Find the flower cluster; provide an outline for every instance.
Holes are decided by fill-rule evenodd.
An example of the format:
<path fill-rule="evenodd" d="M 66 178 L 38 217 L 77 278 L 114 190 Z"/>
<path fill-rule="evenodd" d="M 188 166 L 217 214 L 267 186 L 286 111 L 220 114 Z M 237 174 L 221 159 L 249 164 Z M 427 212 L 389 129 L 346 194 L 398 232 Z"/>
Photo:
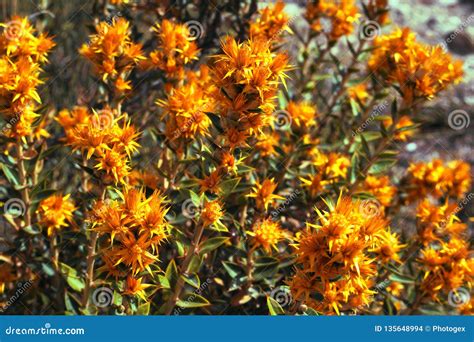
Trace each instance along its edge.
<path fill-rule="evenodd" d="M 75 207 L 74 203 L 70 198 L 70 194 L 64 196 L 60 195 L 53 195 L 41 201 L 37 210 L 37 212 L 40 218 L 39 224 L 47 229 L 47 235 L 51 236 L 55 234 L 64 227 L 66 227 L 72 221 L 73 213 L 77 208 Z"/>
<path fill-rule="evenodd" d="M 387 220 L 381 215 L 367 215 L 360 201 L 354 201 L 350 198 L 341 197 L 335 206 L 327 212 L 316 211 L 319 217 L 320 224 L 308 224 L 307 228 L 301 233 L 295 246 L 296 250 L 298 267 L 296 273 L 289 282 L 293 297 L 316 310 L 328 314 L 338 314 L 352 310 L 356 310 L 371 303 L 374 292 L 371 288 L 377 273 L 376 256 L 385 263 L 391 260 L 398 260 L 398 252 L 404 247 L 399 244 L 397 235 L 390 232 Z"/>
<path fill-rule="evenodd" d="M 101 77 L 102 81 L 110 85 L 115 91 L 119 95 L 131 90 L 131 84 L 127 79 L 130 72 L 139 62 L 145 59 L 142 50 L 142 45 L 132 42 L 129 22 L 123 18 L 114 19 L 111 23 L 101 22 L 95 27 L 97 33 L 90 36 L 90 42 L 81 46 L 80 53 L 93 63 L 95 73 Z"/>
<path fill-rule="evenodd" d="M 126 188 L 123 193 L 119 193 L 119 198 L 115 200 L 98 201 L 94 206 L 90 218 L 93 231 L 98 233 L 102 241 L 101 255 L 104 265 L 99 269 L 116 278 L 122 278 L 126 276 L 135 277 L 145 271 L 152 274 L 151 265 L 158 261 L 159 249 L 160 244 L 169 236 L 171 226 L 165 217 L 169 209 L 166 204 L 166 199 L 160 192 L 156 191 L 147 198 L 143 189 Z M 132 286 L 128 286 L 130 292 Z"/>
<path fill-rule="evenodd" d="M 33 127 L 39 116 L 35 111 L 41 101 L 38 91 L 38 86 L 44 82 L 39 78 L 42 64 L 47 62 L 48 53 L 54 45 L 52 39 L 45 34 L 37 34 L 34 28 L 29 22 L 27 18 L 14 17 L 9 23 L 0 23 L 3 31 L 0 35 L 0 114 L 14 129 L 10 130 L 10 136 L 23 138 L 32 136 L 41 137 L 47 137 L 48 133 L 39 126 Z"/>
<path fill-rule="evenodd" d="M 181 140 L 193 140 L 201 136 L 205 136 L 209 135 L 209 129 L 211 121 L 207 114 L 214 111 L 215 103 L 212 94 L 214 90 L 210 81 L 209 71 L 206 66 L 202 66 L 198 72 L 190 71 L 187 72 L 187 81 L 184 85 L 171 88 L 169 92 L 166 100 L 159 100 L 157 103 L 165 109 L 163 115 L 166 123 L 165 132 L 166 137 L 171 141 L 181 138 Z"/>
<path fill-rule="evenodd" d="M 438 198 L 445 196 L 457 198 L 461 198 L 464 194 L 468 192 L 471 186 L 471 169 L 468 163 L 458 160 L 454 160 L 445 164 L 441 159 L 435 159 L 427 163 L 421 162 L 411 164 L 408 170 L 408 181 L 410 188 L 410 199 L 422 198 L 430 195 Z"/>
<path fill-rule="evenodd" d="M 310 157 L 315 170 L 314 173 L 310 174 L 308 178 L 300 177 L 300 180 L 303 184 L 303 186 L 308 188 L 308 191 L 311 197 L 315 197 L 325 190 L 326 186 L 333 184 L 338 181 L 346 178 L 348 170 L 350 166 L 350 161 L 346 156 L 336 152 L 326 153 L 315 147 L 311 150 Z"/>
<path fill-rule="evenodd" d="M 335 1 L 321 0 L 323 1 L 308 2 L 305 15 L 310 25 L 311 29 L 319 33 L 325 30 L 321 21 L 322 18 L 327 19 L 330 21 L 331 26 L 328 34 L 329 40 L 336 40 L 343 36 L 347 35 L 353 32 L 355 23 L 357 22 L 360 15 L 354 0 L 341 0 Z"/>
<path fill-rule="evenodd" d="M 65 130 L 66 138 L 67 143 L 75 150 L 80 150 L 86 161 L 94 157 L 96 163 L 93 167 L 100 171 L 104 171 L 104 181 L 107 183 L 125 183 L 125 179 L 129 174 L 130 169 L 129 160 L 132 154 L 137 151 L 138 145 L 137 141 L 138 134 L 133 125 L 131 125 L 125 113 L 119 117 L 117 112 L 109 108 L 105 108 L 97 112 L 89 113 L 87 109 L 82 107 L 78 107 L 70 111 L 64 110 L 58 115 L 57 120 Z"/>
<path fill-rule="evenodd" d="M 249 40 L 243 43 L 237 43 L 233 37 L 228 37 L 222 41 L 223 54 L 214 56 L 214 62 L 212 66 L 212 78 L 216 89 L 215 96 L 218 103 L 218 109 L 224 121 L 227 142 L 230 147 L 242 145 L 248 135 L 257 134 L 261 128 L 270 124 L 275 107 L 274 102 L 279 84 L 286 77 L 285 73 L 287 69 L 288 57 L 284 54 L 271 52 L 267 42 L 259 40 Z"/>
<path fill-rule="evenodd" d="M 406 28 L 396 30 L 390 34 L 377 37 L 374 42 L 375 49 L 368 63 L 371 70 L 382 76 L 385 81 L 389 84 L 397 85 L 402 93 L 407 102 L 413 101 L 419 98 L 426 98 L 431 99 L 438 93 L 454 82 L 456 83 L 460 81 L 463 74 L 461 61 L 453 61 L 450 55 L 443 51 L 442 47 L 438 46 L 433 47 L 424 45 L 416 41 L 415 33 Z"/>
<path fill-rule="evenodd" d="M 261 247 L 268 253 L 270 253 L 272 249 L 277 250 L 277 244 L 283 240 L 287 239 L 291 236 L 288 232 L 281 228 L 279 223 L 270 219 L 265 219 L 256 222 L 253 226 L 251 231 L 247 231 L 247 234 L 251 236 L 253 239 L 254 246 Z"/>
<path fill-rule="evenodd" d="M 185 75 L 185 71 L 184 67 L 198 58 L 199 50 L 189 29 L 185 24 L 179 24 L 165 19 L 160 23 L 156 24 L 153 28 L 157 39 L 157 48 L 149 54 L 149 59 L 145 64 L 152 68 L 156 68 L 163 71 L 167 76 L 173 79 L 182 79 Z"/>
<path fill-rule="evenodd" d="M 275 5 L 266 7 L 260 10 L 258 18 L 250 24 L 249 33 L 251 39 L 266 41 L 279 40 L 280 36 L 284 31 L 292 33 L 288 25 L 289 23 L 289 17 L 284 11 L 285 4 L 281 1 L 277 1 Z"/>

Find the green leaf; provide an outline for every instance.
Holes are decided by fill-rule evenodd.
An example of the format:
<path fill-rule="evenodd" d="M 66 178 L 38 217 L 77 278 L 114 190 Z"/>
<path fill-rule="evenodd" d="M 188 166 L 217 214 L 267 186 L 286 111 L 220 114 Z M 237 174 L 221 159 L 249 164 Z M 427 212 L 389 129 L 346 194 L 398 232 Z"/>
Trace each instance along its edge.
<path fill-rule="evenodd" d="M 194 255 L 190 262 L 188 270 L 190 271 L 188 272 L 195 272 L 197 273 L 200 269 L 202 262 L 202 257 L 198 255 Z"/>
<path fill-rule="evenodd" d="M 230 179 L 223 182 L 219 185 L 220 190 L 220 194 L 224 196 L 228 195 L 232 193 L 239 183 L 241 179 L 239 176 L 238 178 Z"/>
<path fill-rule="evenodd" d="M 229 262 L 225 262 L 225 261 L 222 263 L 224 268 L 230 276 L 232 278 L 236 278 L 238 275 L 243 273 L 242 269 L 236 264 Z"/>
<path fill-rule="evenodd" d="M 283 309 L 277 301 L 272 298 L 268 296 L 267 299 L 267 304 L 269 311 L 270 315 L 274 316 L 277 315 L 285 315 L 285 313 Z"/>
<path fill-rule="evenodd" d="M 150 303 L 148 302 L 143 304 L 142 304 L 138 307 L 137 311 L 137 315 L 145 315 L 143 316 L 149 315 L 150 309 Z"/>
<path fill-rule="evenodd" d="M 177 305 L 178 306 L 182 308 L 194 308 L 208 306 L 210 305 L 210 302 L 205 298 L 197 294 L 193 293 L 188 293 L 183 296 L 183 299 L 178 300 Z"/>
<path fill-rule="evenodd" d="M 196 193 L 191 190 L 189 190 L 190 197 L 193 203 L 196 207 L 199 207 L 201 205 L 201 201 L 200 196 L 196 194 Z"/>
<path fill-rule="evenodd" d="M 16 185 L 18 186 L 19 184 L 17 175 L 15 174 L 13 170 L 9 170 L 11 169 L 6 165 L 2 163 L 1 166 L 2 170 L 10 184 Z"/>
<path fill-rule="evenodd" d="M 210 252 L 216 249 L 229 240 L 229 238 L 227 237 L 215 237 L 209 239 L 205 241 L 200 244 L 199 250 L 201 254 L 205 254 Z"/>
<path fill-rule="evenodd" d="M 158 276 L 158 280 L 160 285 L 165 289 L 170 289 L 170 285 L 169 280 L 165 277 L 167 276 L 159 275 Z"/>
<path fill-rule="evenodd" d="M 43 272 L 47 275 L 49 276 L 53 276 L 55 274 L 55 270 L 54 269 L 51 265 L 46 263 L 42 263 L 41 267 Z"/>
<path fill-rule="evenodd" d="M 174 259 L 172 259 L 168 265 L 165 272 L 165 277 L 167 278 L 170 288 L 174 287 L 176 284 L 179 276 L 178 274 L 178 270 Z"/>
<path fill-rule="evenodd" d="M 312 308 L 307 308 L 304 313 L 305 315 L 314 316 L 318 316 L 321 314 Z"/>
<path fill-rule="evenodd" d="M 123 298 L 122 297 L 120 293 L 116 291 L 114 291 L 113 298 L 113 303 L 115 306 L 119 306 L 122 305 Z"/>
<path fill-rule="evenodd" d="M 407 276 L 406 276 L 399 274 L 391 274 L 389 277 L 390 280 L 402 283 L 411 284 L 412 284 L 416 281 L 414 279 Z"/>
<path fill-rule="evenodd" d="M 60 270 L 63 276 L 65 277 L 68 284 L 72 289 L 78 292 L 82 291 L 85 287 L 85 283 L 83 279 L 82 278 L 78 276 L 77 271 L 71 267 L 63 263 L 60 263 Z"/>
<path fill-rule="evenodd" d="M 200 280 L 198 275 L 194 273 L 186 276 L 184 275 L 181 276 L 185 282 L 197 289 L 201 288 L 200 287 Z"/>

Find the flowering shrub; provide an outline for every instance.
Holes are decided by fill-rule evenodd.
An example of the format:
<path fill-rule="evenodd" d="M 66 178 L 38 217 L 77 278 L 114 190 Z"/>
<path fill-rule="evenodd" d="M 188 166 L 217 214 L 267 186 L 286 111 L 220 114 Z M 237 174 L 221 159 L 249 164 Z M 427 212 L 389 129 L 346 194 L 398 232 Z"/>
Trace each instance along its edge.
<path fill-rule="evenodd" d="M 472 287 L 474 263 L 464 209 L 472 201 L 470 164 L 460 160 L 413 161 L 407 167 L 397 161 L 402 145 L 414 139 L 421 126 L 414 115 L 463 76 L 462 64 L 440 47 L 422 44 L 410 29 L 391 26 L 388 6 L 385 0 L 310 2 L 293 18 L 283 2 L 258 6 L 256 2 L 224 1 L 213 9 L 194 0 L 183 5 L 139 5 L 115 0 L 96 13 L 96 25 L 78 52 L 87 63 L 98 90 L 89 100 L 68 108 L 56 108 L 54 97 L 43 103 L 41 87 L 52 76 L 43 71 L 56 39 L 38 30 L 28 18 L 14 17 L 0 24 L 0 112 L 3 122 L 1 152 L 3 210 L 0 257 L 0 300 L 2 311 L 19 314 L 307 314 L 473 314 Z M 17 301 L 9 300 L 19 281 L 33 284 Z M 405 168 L 403 172 L 393 172 L 395 165 Z"/>

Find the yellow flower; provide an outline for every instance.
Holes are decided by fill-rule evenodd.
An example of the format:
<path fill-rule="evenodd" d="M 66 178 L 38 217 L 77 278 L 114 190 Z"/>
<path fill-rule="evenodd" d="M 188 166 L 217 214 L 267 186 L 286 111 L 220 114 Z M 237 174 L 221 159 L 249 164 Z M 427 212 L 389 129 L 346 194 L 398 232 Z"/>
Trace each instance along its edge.
<path fill-rule="evenodd" d="M 440 46 L 432 47 L 416 42 L 415 34 L 407 28 L 396 30 L 390 34 L 376 37 L 374 41 L 374 49 L 371 57 L 368 63 L 370 68 L 382 77 L 389 84 L 393 84 L 398 85 L 406 101 L 410 102 L 418 98 L 426 98 L 431 99 L 438 93 L 443 90 L 452 83 L 456 83 L 461 80 L 463 73 L 461 61 L 453 61 L 450 55 L 443 51 Z"/>
<path fill-rule="evenodd" d="M 407 141 L 409 137 L 413 136 L 415 133 L 415 128 L 413 127 L 415 124 L 410 118 L 410 117 L 405 115 L 400 117 L 395 127 L 395 131 L 394 136 L 395 140 L 402 141 Z M 384 126 L 389 127 L 393 125 L 393 121 L 391 117 L 389 117 L 384 120 L 383 121 Z"/>
<path fill-rule="evenodd" d="M 390 206 L 393 198 L 397 191 L 396 187 L 390 184 L 390 178 L 387 176 L 382 176 L 378 177 L 370 175 L 368 175 L 364 181 L 362 188 L 362 190 L 371 194 L 379 201 L 382 206 L 386 207 Z"/>
<path fill-rule="evenodd" d="M 369 93 L 367 90 L 367 84 L 365 83 L 359 83 L 359 84 L 349 87 L 347 90 L 348 95 L 350 99 L 357 100 L 364 104 L 369 97 Z"/>
<path fill-rule="evenodd" d="M 48 53 L 54 46 L 52 39 L 43 34 L 38 34 L 27 18 L 13 17 L 8 23 L 0 23 L 1 32 L 0 37 L 0 91 L 1 115 L 12 127 L 6 134 L 13 138 L 29 138 L 36 139 L 49 136 L 42 126 L 33 127 L 39 115 L 35 113 L 36 106 L 42 102 L 38 92 L 38 86 L 43 83 L 40 77 L 42 63 L 46 63 Z"/>
<path fill-rule="evenodd" d="M 47 228 L 47 232 L 48 236 L 52 236 L 57 231 L 64 227 L 67 227 L 72 221 L 73 213 L 76 209 L 74 202 L 70 198 L 70 194 L 64 196 L 58 195 L 53 195 L 41 201 L 37 210 L 37 212 L 40 217 L 39 224 Z"/>
<path fill-rule="evenodd" d="M 216 194 L 220 191 L 219 185 L 221 181 L 221 177 L 219 169 L 217 169 L 203 179 L 199 180 L 200 190 L 201 193 L 206 192 L 206 191 L 215 194 Z"/>
<path fill-rule="evenodd" d="M 278 133 L 274 132 L 267 134 L 263 133 L 257 136 L 257 141 L 255 145 L 255 147 L 259 150 L 262 157 L 266 157 L 275 155 L 276 153 L 275 147 L 278 146 L 279 142 L 279 137 Z"/>
<path fill-rule="evenodd" d="M 98 162 L 95 166 L 96 169 L 105 171 L 105 181 L 110 182 L 112 181 L 116 184 L 121 183 L 125 183 L 125 177 L 127 177 L 129 173 L 130 168 L 127 162 L 127 156 L 113 149 L 108 149 L 96 159 Z"/>
<path fill-rule="evenodd" d="M 315 106 L 307 102 L 301 102 L 295 103 L 297 102 L 290 101 L 288 104 L 286 109 L 290 115 L 293 123 L 298 127 L 313 127 L 316 123 L 317 111 Z"/>
<path fill-rule="evenodd" d="M 259 210 L 263 211 L 268 209 L 268 206 L 272 204 L 274 200 L 279 199 L 284 200 L 285 198 L 281 196 L 273 194 L 278 184 L 274 182 L 274 178 L 270 179 L 266 179 L 261 183 L 257 180 L 254 187 L 252 189 L 252 193 L 247 195 L 246 197 L 255 198 L 256 202 L 256 206 Z"/>
<path fill-rule="evenodd" d="M 318 32 L 322 31 L 321 19 L 324 18 L 328 19 L 331 23 L 331 30 L 329 33 L 329 40 L 336 40 L 345 35 L 348 35 L 354 31 L 354 23 L 357 22 L 360 15 L 354 0 L 321 0 L 316 2 L 309 2 L 307 6 L 305 16 L 309 23 L 312 30 Z"/>
<path fill-rule="evenodd" d="M 215 201 L 205 201 L 201 214 L 201 218 L 202 222 L 205 227 L 218 223 L 223 216 L 224 215 L 223 211 L 222 206 L 218 200 L 213 200 Z"/>
<path fill-rule="evenodd" d="M 268 6 L 259 11 L 260 16 L 255 21 L 250 24 L 249 32 L 252 39 L 259 39 L 267 41 L 278 40 L 283 32 L 286 31 L 291 33 L 291 30 L 288 25 L 289 21 L 288 15 L 284 11 L 285 5 L 283 1 L 279 0 L 272 6 Z"/>
<path fill-rule="evenodd" d="M 111 23 L 105 22 L 100 22 L 95 28 L 97 33 L 90 36 L 89 43 L 83 45 L 80 49 L 80 53 L 92 63 L 93 63 L 96 74 L 101 77 L 102 81 L 110 84 L 119 93 L 124 93 L 132 88 L 126 79 L 133 68 L 141 61 L 145 59 L 142 53 L 141 45 L 133 42 L 131 38 L 131 32 L 129 22 L 123 18 L 114 19 Z"/>
<path fill-rule="evenodd" d="M 444 196 L 451 196 L 461 198 L 469 190 L 471 185 L 470 166 L 465 162 L 457 160 L 452 161 L 445 165 L 441 159 L 435 159 L 427 163 L 422 162 L 411 164 L 408 169 L 408 182 L 410 186 L 409 193 L 409 200 L 425 197 L 429 194 L 437 198 Z"/>
<path fill-rule="evenodd" d="M 110 275 L 118 277 L 123 275 L 124 270 L 129 270 L 133 276 L 147 269 L 151 273 L 150 265 L 158 259 L 158 247 L 169 235 L 171 227 L 166 218 L 167 213 L 169 209 L 166 205 L 166 199 L 157 190 L 147 198 L 144 189 L 138 189 L 125 187 L 124 191 L 119 193 L 119 199 L 95 203 L 94 207 L 89 219 L 93 226 L 93 230 L 106 237 L 110 247 L 104 250 L 102 257 L 105 264 L 103 268 Z"/>
<path fill-rule="evenodd" d="M 335 205 L 329 205 L 329 211 L 322 212 L 318 210 L 319 224 L 307 223 L 307 228 L 298 237 L 295 245 L 297 258 L 297 269 L 296 273 L 289 282 L 294 298 L 317 310 L 329 314 L 339 314 L 343 311 L 354 310 L 370 303 L 374 291 L 370 290 L 377 273 L 372 252 L 381 253 L 382 260 L 397 259 L 397 253 L 402 246 L 390 244 L 396 240 L 396 235 L 392 234 L 387 230 L 388 222 L 382 215 L 367 215 L 361 202 L 345 197 L 340 197 Z M 323 299 L 314 300 L 319 297 Z"/>
<path fill-rule="evenodd" d="M 148 287 L 153 286 L 149 284 L 142 284 L 142 281 L 143 277 L 137 278 L 130 276 L 128 276 L 126 281 L 126 285 L 125 290 L 123 293 L 124 295 L 137 296 L 146 301 L 147 299 L 145 291 Z"/>
<path fill-rule="evenodd" d="M 370 250 L 377 254 L 382 262 L 388 262 L 392 260 L 400 263 L 399 254 L 398 256 L 399 251 L 407 245 L 400 244 L 398 236 L 396 233 L 391 233 L 390 230 L 381 230 L 376 236 L 377 241 L 375 249 Z"/>
<path fill-rule="evenodd" d="M 272 248 L 278 251 L 277 244 L 281 241 L 289 237 L 289 233 L 282 229 L 279 223 L 274 221 L 271 219 L 265 219 L 256 222 L 253 226 L 251 231 L 247 231 L 247 235 L 248 234 L 253 237 L 252 241 L 256 247 L 261 247 L 268 253 L 270 253 Z"/>
<path fill-rule="evenodd" d="M 152 28 L 156 35 L 158 45 L 156 49 L 150 53 L 147 65 L 153 68 L 157 68 L 163 71 L 170 77 L 181 79 L 185 76 L 184 66 L 190 63 L 198 58 L 199 50 L 187 26 L 183 24 L 174 23 L 166 19 Z"/>
<path fill-rule="evenodd" d="M 208 130 L 211 125 L 211 121 L 206 112 L 213 112 L 214 108 L 214 101 L 206 89 L 202 88 L 197 82 L 191 82 L 180 87 L 172 89 L 169 94 L 167 100 L 161 100 L 156 102 L 165 109 L 164 117 L 166 121 L 166 135 L 168 139 L 173 140 L 181 137 L 187 139 L 194 139 L 200 136 L 206 136 L 209 134 Z"/>
<path fill-rule="evenodd" d="M 286 77 L 285 72 L 288 68 L 288 58 L 285 54 L 272 53 L 267 42 L 260 40 L 249 40 L 243 43 L 237 43 L 233 37 L 227 37 L 221 42 L 223 54 L 214 56 L 212 67 L 212 79 L 216 90 L 214 95 L 219 105 L 219 111 L 223 117 L 223 126 L 228 130 L 233 128 L 251 135 L 255 134 L 262 128 L 270 123 L 271 115 L 275 108 L 274 104 L 279 84 Z"/>

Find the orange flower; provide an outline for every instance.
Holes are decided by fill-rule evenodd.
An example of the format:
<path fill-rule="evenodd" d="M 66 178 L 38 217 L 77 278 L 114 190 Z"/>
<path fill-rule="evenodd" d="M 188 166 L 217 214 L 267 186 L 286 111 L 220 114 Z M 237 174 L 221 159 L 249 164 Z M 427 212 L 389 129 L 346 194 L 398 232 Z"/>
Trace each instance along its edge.
<path fill-rule="evenodd" d="M 251 39 L 260 39 L 265 41 L 278 40 L 283 32 L 286 31 L 291 33 L 291 30 L 288 25 L 289 21 L 288 15 L 284 11 L 285 3 L 279 0 L 272 6 L 268 6 L 259 11 L 260 16 L 255 21 L 251 23 L 249 31 Z"/>
<path fill-rule="evenodd" d="M 273 194 L 273 193 L 277 187 L 277 185 L 272 177 L 272 179 L 266 179 L 261 183 L 258 181 L 256 181 L 255 185 L 252 189 L 252 193 L 247 195 L 246 197 L 255 198 L 257 208 L 262 211 L 264 210 L 268 210 L 268 206 L 272 204 L 275 199 L 280 199 L 284 200 L 285 198 L 281 196 Z"/>
<path fill-rule="evenodd" d="M 222 207 L 219 201 L 217 200 L 213 200 L 215 201 L 205 201 L 201 214 L 201 218 L 202 222 L 205 227 L 219 223 L 220 220 L 223 216 L 224 215 Z"/>
<path fill-rule="evenodd" d="M 198 58 L 199 51 L 187 26 L 183 24 L 174 23 L 165 19 L 161 23 L 154 26 L 153 30 L 156 34 L 158 44 L 157 49 L 150 53 L 149 60 L 147 64 L 150 67 L 157 68 L 164 71 L 168 77 L 173 77 L 181 80 L 185 75 L 184 66 L 190 63 Z"/>
<path fill-rule="evenodd" d="M 438 93 L 443 90 L 452 83 L 458 83 L 461 79 L 463 74 L 461 61 L 453 61 L 450 55 L 443 51 L 440 46 L 432 47 L 416 42 L 415 34 L 407 28 L 396 30 L 390 34 L 376 37 L 374 41 L 374 48 L 373 53 L 368 63 L 370 68 L 378 74 L 382 76 L 386 83 L 398 85 L 406 101 L 412 101 L 417 98 L 424 98 L 431 99 Z"/>
<path fill-rule="evenodd" d="M 70 198 L 70 194 L 64 196 L 58 195 L 53 195 L 41 201 L 37 210 L 37 212 L 40 217 L 39 224 L 47 228 L 47 232 L 48 236 L 51 236 L 57 231 L 64 227 L 68 227 L 68 223 L 72 222 L 73 213 L 76 209 L 74 202 Z"/>
<path fill-rule="evenodd" d="M 270 219 L 265 219 L 259 221 L 254 224 L 251 231 L 247 231 L 247 235 L 248 234 L 253 237 L 252 242 L 257 246 L 261 246 L 268 253 L 270 253 L 272 248 L 277 250 L 277 244 L 281 241 L 289 237 L 289 233 L 282 229 L 279 223 L 274 221 Z"/>
<path fill-rule="evenodd" d="M 221 42 L 223 54 L 214 56 L 214 61 L 211 69 L 213 82 L 216 89 L 215 97 L 220 108 L 218 108 L 224 120 L 223 126 L 228 130 L 234 128 L 249 135 L 256 134 L 261 128 L 270 123 L 271 114 L 274 110 L 274 101 L 279 83 L 286 77 L 285 72 L 288 68 L 287 64 L 288 60 L 287 55 L 272 53 L 267 42 L 260 40 L 251 40 L 238 44 L 233 37 L 228 37 Z"/>
<path fill-rule="evenodd" d="M 115 89 L 117 93 L 123 93 L 131 89 L 130 83 L 126 80 L 131 71 L 138 63 L 144 59 L 141 49 L 141 45 L 133 42 L 131 38 L 130 23 L 122 17 L 118 19 L 114 18 L 111 23 L 105 22 L 100 22 L 95 28 L 97 33 L 90 36 L 90 42 L 83 45 L 80 49 L 80 53 L 94 64 L 95 71 L 101 78 L 103 82 L 108 82 Z"/>

